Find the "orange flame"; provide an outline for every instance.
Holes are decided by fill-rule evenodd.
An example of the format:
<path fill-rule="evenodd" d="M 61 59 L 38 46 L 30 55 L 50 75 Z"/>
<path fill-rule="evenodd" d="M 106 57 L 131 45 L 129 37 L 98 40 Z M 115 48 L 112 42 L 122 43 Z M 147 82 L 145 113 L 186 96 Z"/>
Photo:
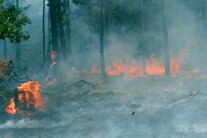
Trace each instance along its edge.
<path fill-rule="evenodd" d="M 11 99 L 9 104 L 8 105 L 5 109 L 5 111 L 9 114 L 14 115 L 19 111 L 23 113 L 25 112 L 20 110 L 22 110 L 22 109 L 18 107 L 16 107 L 15 102 L 19 101 L 18 102 L 19 104 L 23 104 L 28 108 L 32 106 L 33 107 L 36 109 L 41 109 L 39 110 L 45 111 L 45 109 L 44 105 L 47 99 L 42 97 L 41 94 L 41 87 L 40 89 L 41 84 L 38 82 L 34 81 L 30 81 L 23 84 L 18 87 L 17 88 L 17 99 L 13 98 Z M 16 100 L 18 101 L 15 101 Z"/>
<path fill-rule="evenodd" d="M 50 58 L 53 60 L 55 60 L 56 56 L 57 55 L 55 51 L 52 51 L 50 55 Z"/>
<path fill-rule="evenodd" d="M 26 102 L 26 106 L 28 107 L 32 105 L 34 105 L 35 108 L 40 108 L 38 109 L 44 110 L 45 108 L 44 109 L 44 104 L 46 99 L 44 97 L 43 99 L 41 95 L 40 88 L 41 84 L 35 81 L 30 81 L 28 82 L 27 82 L 21 85 L 17 88 L 18 91 L 25 92 L 22 94 L 18 94 L 18 101 L 21 103 Z M 32 101 L 31 98 L 34 98 Z"/>
<path fill-rule="evenodd" d="M 143 77 L 144 75 L 157 76 L 164 76 L 165 74 L 165 67 L 162 63 L 162 62 L 158 60 L 152 55 L 152 57 L 151 58 L 146 60 L 145 63 L 146 64 L 144 68 L 143 65 L 139 64 L 134 65 L 130 66 L 124 63 L 115 63 L 111 66 L 107 66 L 106 69 L 106 74 L 109 76 L 114 77 L 122 74 L 126 76 L 126 78 L 133 79 Z M 185 55 L 185 54 L 182 55 L 175 58 L 171 58 L 170 63 L 170 65 L 171 75 L 174 76 L 180 75 L 183 63 L 184 63 Z M 101 70 L 97 68 L 95 67 L 97 66 L 93 66 L 91 70 L 90 69 L 89 74 L 101 74 Z"/>
<path fill-rule="evenodd" d="M 14 98 L 12 98 L 9 103 L 7 107 L 5 109 L 6 112 L 11 115 L 15 115 L 17 111 L 14 100 Z"/>

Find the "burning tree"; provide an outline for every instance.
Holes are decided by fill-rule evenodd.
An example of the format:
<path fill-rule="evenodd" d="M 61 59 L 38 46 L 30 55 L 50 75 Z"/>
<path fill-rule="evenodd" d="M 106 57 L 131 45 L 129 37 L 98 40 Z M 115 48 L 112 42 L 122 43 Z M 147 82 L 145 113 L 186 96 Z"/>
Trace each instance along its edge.
<path fill-rule="evenodd" d="M 71 52 L 70 33 L 70 1 L 68 0 L 61 1 L 59 0 L 49 0 L 48 7 L 49 5 L 49 10 L 51 29 L 52 52 L 53 51 L 57 53 L 57 59 L 59 60 L 61 53 L 65 59 L 71 56 Z M 66 39 L 67 37 L 67 41 Z"/>

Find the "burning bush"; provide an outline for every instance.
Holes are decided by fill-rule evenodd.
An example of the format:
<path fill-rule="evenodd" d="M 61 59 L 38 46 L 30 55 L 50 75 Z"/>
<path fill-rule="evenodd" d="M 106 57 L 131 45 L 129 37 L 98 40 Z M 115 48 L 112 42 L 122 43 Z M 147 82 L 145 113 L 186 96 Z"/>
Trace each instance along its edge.
<path fill-rule="evenodd" d="M 40 89 L 41 84 L 35 81 L 29 81 L 17 87 L 17 88 L 14 94 L 14 98 L 10 100 L 10 102 L 6 108 L 5 110 L 8 114 L 15 115 L 18 111 L 22 113 L 31 113 L 37 110 L 45 111 L 45 107 L 44 106 L 46 99 L 47 98 L 43 98 L 41 94 L 41 87 Z"/>

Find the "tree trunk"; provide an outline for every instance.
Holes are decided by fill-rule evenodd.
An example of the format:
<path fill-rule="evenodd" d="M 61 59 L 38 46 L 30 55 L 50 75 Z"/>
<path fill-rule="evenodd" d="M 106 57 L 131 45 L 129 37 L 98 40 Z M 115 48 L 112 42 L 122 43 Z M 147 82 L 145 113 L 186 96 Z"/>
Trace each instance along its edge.
<path fill-rule="evenodd" d="M 48 61 L 50 57 L 51 49 L 51 27 L 50 18 L 50 14 L 48 11 L 48 45 L 47 43 L 48 47 L 47 48 L 46 61 Z"/>
<path fill-rule="evenodd" d="M 16 45 L 16 60 L 17 70 L 20 70 L 21 68 L 21 51 L 20 42 L 17 42 Z M 19 0 L 16 0 L 16 7 L 19 8 Z"/>
<path fill-rule="evenodd" d="M 66 50 L 68 54 L 67 56 L 69 59 L 71 65 L 72 63 L 72 52 L 71 37 L 71 21 L 70 17 L 71 19 L 70 13 L 71 15 L 71 9 L 70 9 L 71 7 L 70 0 L 64 0 L 66 5 L 66 11 L 65 18 L 66 24 L 65 29 L 66 33 L 65 31 L 66 37 L 66 41 L 67 39 L 66 44 Z"/>
<path fill-rule="evenodd" d="M 57 12 L 58 26 L 59 37 L 60 43 L 61 49 L 62 47 L 61 51 L 63 55 L 63 56 L 65 60 L 67 55 L 66 52 L 67 54 L 66 46 L 66 42 L 64 28 L 63 19 L 64 21 L 64 14 L 62 10 L 62 6 L 61 1 L 58 1 Z"/>
<path fill-rule="evenodd" d="M 203 20 L 202 18 L 203 22 L 204 27 L 206 24 L 206 4 L 207 4 L 206 0 L 202 0 L 202 10 L 201 8 L 202 12 L 202 16 Z"/>
<path fill-rule="evenodd" d="M 142 35 L 141 33 L 142 36 L 143 46 L 145 46 L 145 23 L 143 18 L 141 19 L 142 29 Z M 142 58 L 143 70 L 144 75 L 146 71 L 145 72 L 146 68 L 146 58 L 144 55 Z M 143 14 L 143 0 L 140 0 L 140 9 L 142 12 Z M 142 14 L 142 16 L 143 16 L 143 15 Z"/>
<path fill-rule="evenodd" d="M 59 60 L 59 41 L 58 30 L 57 15 L 57 0 L 49 0 L 49 10 L 50 14 L 51 28 L 51 37 L 52 51 L 56 52 L 57 60 Z"/>
<path fill-rule="evenodd" d="M 165 60 L 165 75 L 166 77 L 170 77 L 171 76 L 170 67 L 170 54 L 168 40 L 168 30 L 166 18 L 165 4 L 165 0 L 163 0 L 163 40 L 164 44 Z"/>
<path fill-rule="evenodd" d="M 93 33 L 91 25 L 92 25 L 92 12 L 90 0 L 87 0 L 88 16 L 89 30 L 89 43 L 92 48 L 93 38 L 92 33 Z"/>
<path fill-rule="evenodd" d="M 101 70 L 104 83 L 107 79 L 106 73 L 105 70 L 105 66 L 104 51 L 104 0 L 101 0 L 101 14 L 100 18 L 101 16 L 100 22 L 101 20 L 100 25 L 100 56 Z"/>
<path fill-rule="evenodd" d="M 21 51 L 20 42 L 17 42 L 16 45 L 16 60 L 17 70 L 20 70 L 21 68 Z M 19 0 L 16 0 L 16 7 L 19 8 Z"/>
<path fill-rule="evenodd" d="M 46 61 L 46 57 L 45 44 L 45 0 L 43 0 L 43 11 L 42 24 L 43 40 L 43 48 L 42 46 L 43 50 L 43 63 L 44 65 Z"/>
<path fill-rule="evenodd" d="M 7 44 L 6 37 L 3 41 L 4 53 L 4 59 L 7 60 Z"/>

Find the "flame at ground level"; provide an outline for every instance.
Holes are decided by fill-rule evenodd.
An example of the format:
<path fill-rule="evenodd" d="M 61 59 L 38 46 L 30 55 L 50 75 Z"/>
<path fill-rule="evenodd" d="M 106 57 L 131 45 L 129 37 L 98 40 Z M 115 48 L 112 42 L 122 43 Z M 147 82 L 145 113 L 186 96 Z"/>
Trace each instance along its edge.
<path fill-rule="evenodd" d="M 45 109 L 44 105 L 47 99 L 42 97 L 41 92 L 41 87 L 40 89 L 41 84 L 39 82 L 33 81 L 29 81 L 17 87 L 15 94 L 14 93 L 14 98 L 11 99 L 9 104 L 8 105 L 5 110 L 8 114 L 15 115 L 17 112 L 18 111 L 22 112 L 27 111 L 31 111 L 35 109 L 38 109 L 44 111 Z"/>
<path fill-rule="evenodd" d="M 128 78 L 131 79 L 142 77 L 145 75 L 160 76 L 164 76 L 165 74 L 165 66 L 162 62 L 158 60 L 153 56 L 151 58 L 146 60 L 145 63 L 145 65 L 141 64 L 137 64 L 133 65 L 130 66 L 126 64 L 121 62 L 117 63 L 115 63 L 111 66 L 106 66 L 106 72 L 107 76 L 115 77 L 116 76 L 123 74 Z M 183 75 L 184 71 L 182 71 L 182 67 L 184 63 L 185 55 L 181 55 L 181 56 L 175 58 L 171 58 L 170 61 L 170 67 L 171 75 L 174 76 Z M 90 70 L 88 74 L 101 74 L 101 70 L 99 69 L 95 66 L 93 66 L 91 70 Z M 190 72 L 193 74 L 199 74 L 200 72 L 200 70 L 199 69 L 195 69 Z"/>
<path fill-rule="evenodd" d="M 17 111 L 14 100 L 14 98 L 12 98 L 9 103 L 7 107 L 6 106 L 5 110 L 8 114 L 15 115 Z"/>

